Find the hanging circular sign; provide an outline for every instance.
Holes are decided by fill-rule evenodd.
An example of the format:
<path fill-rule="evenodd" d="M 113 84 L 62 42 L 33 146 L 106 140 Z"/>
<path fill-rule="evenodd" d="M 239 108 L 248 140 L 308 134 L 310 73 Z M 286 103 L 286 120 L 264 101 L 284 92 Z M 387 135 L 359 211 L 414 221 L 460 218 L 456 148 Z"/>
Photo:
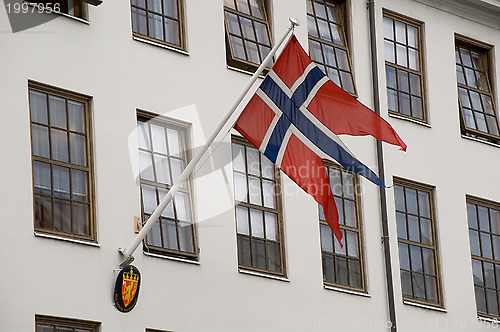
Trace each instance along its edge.
<path fill-rule="evenodd" d="M 114 303 L 116 307 L 119 311 L 124 313 L 128 312 L 132 310 L 136 304 L 138 299 L 141 279 L 140 272 L 136 267 L 131 265 L 127 265 L 120 271 L 117 277 L 115 285 L 114 296 Z"/>

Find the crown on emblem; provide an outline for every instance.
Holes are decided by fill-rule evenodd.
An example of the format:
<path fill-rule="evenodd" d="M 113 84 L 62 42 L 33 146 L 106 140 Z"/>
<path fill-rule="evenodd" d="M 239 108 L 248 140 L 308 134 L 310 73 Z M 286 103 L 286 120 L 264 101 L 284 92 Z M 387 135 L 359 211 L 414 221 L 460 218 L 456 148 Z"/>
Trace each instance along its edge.
<path fill-rule="evenodd" d="M 139 275 L 133 273 L 133 267 L 132 269 L 131 267 L 130 272 L 124 272 L 123 275 L 123 280 L 126 281 L 130 281 L 137 282 L 139 278 Z"/>

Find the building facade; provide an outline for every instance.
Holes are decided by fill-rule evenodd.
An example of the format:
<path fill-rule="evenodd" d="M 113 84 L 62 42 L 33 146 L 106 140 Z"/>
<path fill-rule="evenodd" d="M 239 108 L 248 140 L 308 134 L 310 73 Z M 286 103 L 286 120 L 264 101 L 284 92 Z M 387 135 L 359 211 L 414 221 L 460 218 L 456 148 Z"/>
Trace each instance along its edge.
<path fill-rule="evenodd" d="M 0 129 L 3 181 L 0 194 L 7 231 L 1 232 L 2 254 L 0 331 L 152 331 L 390 331 L 390 301 L 394 302 L 397 331 L 482 330 L 497 328 L 500 317 L 500 144 L 499 117 L 500 0 L 375 0 L 375 33 L 371 36 L 366 0 L 157 0 L 105 1 L 98 6 L 75 0 L 39 5 L 6 2 L 0 18 L 0 94 L 5 117 Z M 332 162 L 325 161 L 339 213 L 344 247 L 339 247 L 317 203 L 232 129 L 220 139 L 164 212 L 133 256 L 143 278 L 136 308 L 121 314 L 112 304 L 115 280 L 124 257 L 119 251 L 133 240 L 142 221 L 146 220 L 220 121 L 265 56 L 289 26 L 289 17 L 295 17 L 302 24 L 294 30 L 300 43 L 329 78 L 371 109 L 378 99 L 382 116 L 393 126 L 408 146 L 406 154 L 391 145 L 383 144 L 389 237 L 382 236 L 383 210 L 378 187 Z M 370 168 L 378 173 L 376 142 L 372 137 L 342 137 L 347 146 Z M 24 12 L 44 23 L 13 33 L 11 27 L 14 13 Z M 379 95 L 373 96 L 370 38 L 376 39 Z M 393 285 L 387 283 L 383 241 L 389 241 Z M 394 290 L 393 298 L 388 300 L 388 286 Z"/>

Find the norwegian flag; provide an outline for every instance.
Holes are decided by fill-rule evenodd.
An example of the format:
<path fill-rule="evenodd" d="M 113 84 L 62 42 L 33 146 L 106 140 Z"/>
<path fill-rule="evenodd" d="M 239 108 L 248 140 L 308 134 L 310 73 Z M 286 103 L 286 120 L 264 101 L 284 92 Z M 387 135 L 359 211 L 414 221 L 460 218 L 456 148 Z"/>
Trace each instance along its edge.
<path fill-rule="evenodd" d="M 340 244 L 342 236 L 338 221 L 338 214 L 326 170 L 321 156 L 326 155 L 335 160 L 346 169 L 361 175 L 379 186 L 386 187 L 375 173 L 357 159 L 353 155 L 337 135 L 344 134 L 359 136 L 370 135 L 381 141 L 400 146 L 405 151 L 406 145 L 391 126 L 383 119 L 339 87 L 324 74 L 309 57 L 300 45 L 297 39 L 293 36 L 264 80 L 241 114 L 235 126 L 238 131 L 319 203 L 323 207 L 325 218 Z"/>

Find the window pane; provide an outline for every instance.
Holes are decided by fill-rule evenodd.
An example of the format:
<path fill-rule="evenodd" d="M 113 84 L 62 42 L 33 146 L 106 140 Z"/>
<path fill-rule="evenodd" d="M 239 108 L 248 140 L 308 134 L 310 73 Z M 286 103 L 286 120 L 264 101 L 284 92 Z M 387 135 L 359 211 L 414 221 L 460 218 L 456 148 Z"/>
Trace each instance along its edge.
<path fill-rule="evenodd" d="M 154 176 L 152 162 L 152 157 L 150 153 L 142 151 L 139 151 L 139 164 L 140 176 L 142 179 L 154 181 Z"/>
<path fill-rule="evenodd" d="M 252 23 L 252 21 L 246 18 L 242 18 L 244 17 L 240 18 L 240 21 L 243 32 L 243 37 L 247 39 L 249 39 L 255 41 L 257 40 L 255 35 Z"/>
<path fill-rule="evenodd" d="M 162 16 L 149 13 L 148 14 L 148 20 L 149 36 L 153 38 L 163 40 L 163 21 Z"/>
<path fill-rule="evenodd" d="M 49 96 L 49 104 L 50 122 L 51 126 L 57 127 L 65 129 L 67 128 L 66 107 L 66 100 L 63 98 L 53 96 Z"/>
<path fill-rule="evenodd" d="M 396 216 L 397 230 L 398 238 L 404 239 L 408 239 L 407 230 L 406 217 L 404 213 L 396 212 Z"/>
<path fill-rule="evenodd" d="M 235 199 L 236 201 L 247 202 L 247 195 L 248 195 L 246 178 L 243 174 L 234 173 Z"/>
<path fill-rule="evenodd" d="M 48 128 L 41 126 L 32 124 L 32 129 L 33 153 L 33 155 L 48 158 L 50 157 L 49 141 Z"/>
<path fill-rule="evenodd" d="M 51 132 L 51 142 L 52 142 L 51 146 L 52 158 L 56 160 L 64 162 L 68 162 L 68 149 L 67 132 L 65 131 L 55 129 L 51 129 L 50 134 Z"/>
<path fill-rule="evenodd" d="M 193 229 L 193 225 L 190 223 L 183 222 L 179 222 L 178 224 L 178 228 L 179 244 L 180 242 L 179 249 L 182 251 L 187 252 L 194 253 L 195 249 L 194 246 Z"/>
<path fill-rule="evenodd" d="M 35 193 L 45 194 L 46 195 L 50 195 L 52 186 L 51 183 L 51 168 L 50 164 L 34 161 L 33 163 L 34 185 L 34 189 Z"/>
<path fill-rule="evenodd" d="M 89 191 L 88 187 L 89 181 L 87 172 L 73 169 L 71 172 L 71 181 L 72 195 L 72 199 L 83 202 L 89 202 Z"/>
<path fill-rule="evenodd" d="M 68 99 L 68 118 L 69 130 L 74 131 L 85 134 L 85 121 L 84 104 L 79 102 L 75 102 Z"/>
<path fill-rule="evenodd" d="M 410 270 L 409 250 L 409 246 L 406 244 L 400 242 L 398 245 L 399 257 L 400 263 L 400 267 L 401 269 Z"/>
<path fill-rule="evenodd" d="M 408 25 L 407 26 L 407 31 L 408 41 L 408 45 L 415 48 L 418 48 L 418 29 L 415 27 Z"/>
<path fill-rule="evenodd" d="M 396 69 L 390 66 L 386 65 L 386 81 L 387 87 L 389 87 L 395 89 L 397 88 L 396 83 Z"/>
<path fill-rule="evenodd" d="M 163 0 L 164 12 L 165 15 L 170 17 L 178 19 L 178 1 L 176 0 Z"/>
<path fill-rule="evenodd" d="M 265 224 L 266 238 L 270 240 L 277 240 L 277 235 L 278 231 L 277 226 L 278 228 L 277 221 L 277 215 L 273 213 L 271 213 L 265 212 Z"/>
<path fill-rule="evenodd" d="M 251 235 L 257 237 L 264 238 L 264 224 L 263 215 L 262 211 L 261 211 L 254 209 L 250 209 L 250 217 L 251 231 Z"/>
<path fill-rule="evenodd" d="M 57 166 L 54 165 L 52 169 L 53 171 L 53 193 L 54 197 L 58 197 L 63 198 L 70 199 L 70 183 L 69 168 Z"/>
<path fill-rule="evenodd" d="M 398 89 L 401 91 L 409 93 L 409 76 L 408 72 L 402 70 L 398 70 L 397 72 L 398 76 Z"/>
<path fill-rule="evenodd" d="M 257 268 L 260 269 L 266 269 L 266 260 L 265 249 L 266 251 L 265 241 L 261 240 L 252 239 L 251 243 L 252 245 L 252 266 Z"/>
<path fill-rule="evenodd" d="M 155 164 L 156 180 L 161 183 L 168 184 L 172 184 L 172 182 L 170 178 L 170 169 L 168 159 L 167 157 L 159 155 L 154 155 Z"/>
<path fill-rule="evenodd" d="M 263 180 L 262 182 L 263 188 L 264 206 L 267 207 L 271 208 L 275 208 L 275 205 L 274 182 L 270 181 Z"/>
<path fill-rule="evenodd" d="M 232 36 L 230 37 L 231 41 L 231 44 L 233 53 L 235 57 L 244 60 L 246 60 L 245 49 L 243 45 L 243 41 L 241 38 L 237 38 L 237 37 Z"/>
<path fill-rule="evenodd" d="M 421 248 L 417 246 L 411 245 L 410 244 L 410 249 L 411 269 L 413 271 L 423 273 L 423 268 L 421 252 Z"/>
<path fill-rule="evenodd" d="M 73 227 L 72 232 L 79 235 L 89 235 L 90 231 L 90 227 L 89 210 L 88 205 L 74 203 L 72 204 L 73 222 Z"/>
<path fill-rule="evenodd" d="M 65 200 L 53 199 L 53 214 L 54 230 L 67 233 L 71 233 L 72 230 L 71 225 L 71 203 Z"/>
<path fill-rule="evenodd" d="M 133 31 L 142 35 L 147 35 L 147 26 L 146 11 L 137 9 L 138 8 L 132 7 L 132 25 Z"/>
<path fill-rule="evenodd" d="M 362 286 L 361 264 L 359 261 L 355 260 L 350 260 L 348 261 L 349 273 L 349 285 L 352 287 L 357 288 L 361 288 Z"/>
<path fill-rule="evenodd" d="M 396 45 L 397 60 L 397 64 L 404 67 L 407 67 L 407 51 L 406 47 L 400 45 Z"/>
<path fill-rule="evenodd" d="M 162 127 L 157 125 L 151 124 L 150 126 L 152 135 L 153 149 L 154 152 L 158 152 L 160 153 L 167 154 L 167 149 L 165 133 L 165 129 Z"/>
<path fill-rule="evenodd" d="M 239 235 L 237 239 L 238 247 L 238 261 L 240 265 L 251 266 L 251 254 L 250 239 L 245 237 L 240 237 Z"/>
<path fill-rule="evenodd" d="M 281 271 L 281 258 L 280 247 L 278 243 L 268 242 L 267 241 L 268 268 L 269 270 L 274 271 Z"/>
<path fill-rule="evenodd" d="M 392 42 L 388 41 L 384 41 L 385 55 L 385 60 L 391 63 L 395 63 L 395 44 Z"/>
<path fill-rule="evenodd" d="M 31 117 L 31 121 L 40 123 L 44 124 L 48 124 L 47 105 L 47 94 L 39 92 L 30 90 L 30 99 Z"/>
<path fill-rule="evenodd" d="M 86 137 L 82 135 L 70 133 L 70 147 L 71 163 L 82 166 L 86 166 L 87 156 L 86 141 Z"/>
<path fill-rule="evenodd" d="M 394 33 L 393 20 L 387 17 L 384 17 L 383 19 L 384 33 L 384 38 L 391 39 L 389 40 L 394 40 Z"/>
<path fill-rule="evenodd" d="M 329 226 L 324 224 L 320 224 L 321 240 L 321 244 L 322 250 L 329 252 L 333 252 L 333 239 L 331 230 Z"/>
<path fill-rule="evenodd" d="M 249 202 L 252 204 L 258 205 L 262 205 L 262 193 L 261 182 L 258 178 L 250 176 L 248 177 L 249 195 Z"/>
<path fill-rule="evenodd" d="M 480 236 L 481 247 L 482 257 L 488 258 L 491 259 L 493 258 L 492 251 L 491 240 L 491 236 L 485 233 L 481 233 Z"/>
<path fill-rule="evenodd" d="M 229 33 L 237 35 L 241 35 L 241 32 L 238 19 L 238 16 L 228 12 L 225 13 L 226 17 L 226 20 L 229 31 Z"/>
<path fill-rule="evenodd" d="M 240 206 L 236 206 L 236 230 L 238 234 L 242 234 L 249 235 L 250 233 L 250 227 L 248 223 L 248 209 L 244 207 Z"/>

